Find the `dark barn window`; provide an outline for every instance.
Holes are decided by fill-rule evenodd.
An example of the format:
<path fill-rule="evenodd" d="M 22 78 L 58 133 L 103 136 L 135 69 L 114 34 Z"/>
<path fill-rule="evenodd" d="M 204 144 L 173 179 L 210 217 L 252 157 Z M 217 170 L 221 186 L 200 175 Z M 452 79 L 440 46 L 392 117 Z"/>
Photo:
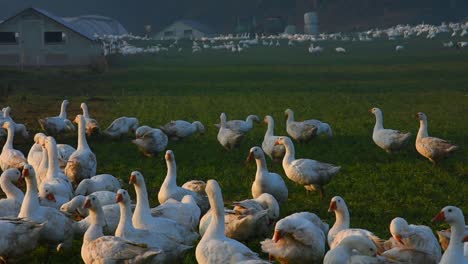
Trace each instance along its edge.
<path fill-rule="evenodd" d="M 15 37 L 15 32 L 0 32 L 0 44 L 13 44 L 17 43 L 16 36 Z"/>
<path fill-rule="evenodd" d="M 174 31 L 165 31 L 164 34 L 165 37 L 171 37 L 175 35 Z"/>
<path fill-rule="evenodd" d="M 187 37 L 191 37 L 193 35 L 193 31 L 190 29 L 188 30 L 184 30 L 184 36 Z"/>
<path fill-rule="evenodd" d="M 44 39 L 45 43 L 49 43 L 52 44 L 56 43 L 60 43 L 64 41 L 62 32 L 44 32 Z"/>

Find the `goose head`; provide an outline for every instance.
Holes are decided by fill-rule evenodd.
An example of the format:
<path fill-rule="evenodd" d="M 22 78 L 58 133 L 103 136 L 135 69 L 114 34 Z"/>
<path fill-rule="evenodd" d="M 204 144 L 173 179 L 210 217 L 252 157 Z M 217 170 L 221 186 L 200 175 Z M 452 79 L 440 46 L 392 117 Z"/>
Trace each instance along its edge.
<path fill-rule="evenodd" d="M 140 138 L 144 136 L 144 135 L 152 130 L 152 128 L 148 126 L 144 125 L 145 126 L 141 126 L 136 129 L 135 134 L 136 138 Z"/>
<path fill-rule="evenodd" d="M 65 107 L 69 105 L 69 101 L 66 99 L 62 101 L 62 105 L 66 106 Z"/>
<path fill-rule="evenodd" d="M 272 116 L 268 115 L 264 117 L 264 123 L 268 124 L 272 122 L 273 120 Z"/>
<path fill-rule="evenodd" d="M 225 113 L 223 113 L 225 112 L 221 113 L 220 118 L 221 124 L 225 123 L 227 119 L 227 117 Z"/>
<path fill-rule="evenodd" d="M 249 115 L 247 118 L 247 120 L 251 120 L 256 122 L 257 123 L 261 122 L 260 121 L 260 118 L 256 115 Z"/>
<path fill-rule="evenodd" d="M 46 148 L 46 149 L 51 150 L 55 145 L 56 147 L 56 142 L 54 138 L 50 136 L 46 137 L 43 141 L 43 143 Z"/>
<path fill-rule="evenodd" d="M 250 149 L 249 156 L 248 156 L 246 161 L 249 162 L 253 160 L 254 158 L 256 159 L 260 159 L 265 156 L 264 155 L 263 151 L 260 147 L 256 146 L 257 147 L 253 147 Z"/>
<path fill-rule="evenodd" d="M 342 212 L 348 209 L 344 199 L 343 198 L 339 196 L 336 196 L 331 199 L 329 207 L 328 212 Z"/>
<path fill-rule="evenodd" d="M 138 171 L 133 171 L 130 176 L 129 184 L 134 184 L 132 185 L 140 186 L 143 182 L 144 184 L 144 179 L 142 174 Z"/>
<path fill-rule="evenodd" d="M 41 185 L 39 197 L 43 198 L 51 202 L 56 202 L 55 191 L 53 186 L 48 184 L 49 183 L 45 183 Z"/>
<path fill-rule="evenodd" d="M 34 137 L 34 142 L 37 144 L 42 144 L 40 140 L 46 137 L 47 136 L 43 133 L 36 133 Z"/>
<path fill-rule="evenodd" d="M 205 132 L 205 128 L 203 124 L 199 121 L 195 121 L 194 123 L 193 121 L 193 125 L 195 125 L 195 128 L 196 126 L 198 132 L 203 135 Z"/>
<path fill-rule="evenodd" d="M 119 189 L 116 194 L 116 203 L 118 203 L 129 204 L 131 201 L 129 194 L 126 190 L 123 189 Z"/>
<path fill-rule="evenodd" d="M 13 127 L 14 125 L 9 121 L 7 121 L 3 123 L 2 128 L 4 129 L 8 129 Z"/>
<path fill-rule="evenodd" d="M 9 181 L 12 182 L 16 182 L 21 183 L 23 179 L 21 176 L 21 172 L 17 169 L 15 168 L 12 168 L 5 170 L 1 175 L 2 180 L 4 178 Z"/>
<path fill-rule="evenodd" d="M 284 113 L 286 118 L 287 117 L 294 115 L 294 113 L 291 109 L 287 108 L 289 109 L 286 109 Z"/>
<path fill-rule="evenodd" d="M 86 110 L 88 109 L 86 103 L 84 103 L 84 102 L 80 104 L 80 108 L 84 111 L 88 111 Z"/>
<path fill-rule="evenodd" d="M 421 112 L 419 112 L 415 115 L 416 119 L 423 121 L 427 121 L 427 117 L 425 113 Z"/>
<path fill-rule="evenodd" d="M 434 221 L 438 221 L 436 222 L 444 221 L 451 225 L 457 223 L 463 223 L 464 221 L 464 217 L 462 211 L 458 207 L 452 206 L 446 206 L 431 220 Z"/>
<path fill-rule="evenodd" d="M 382 112 L 381 109 L 377 108 L 378 107 L 374 107 L 370 109 L 369 112 L 375 115 L 378 114 L 380 114 L 381 116 Z"/>
<path fill-rule="evenodd" d="M 166 162 L 170 163 L 175 162 L 175 156 L 172 150 L 167 150 L 165 154 L 165 158 Z"/>
<path fill-rule="evenodd" d="M 75 212 L 80 207 L 82 207 L 86 198 L 86 197 L 82 195 L 78 195 L 76 196 L 68 202 L 63 204 L 60 208 L 60 211 L 66 213 L 70 214 Z"/>
<path fill-rule="evenodd" d="M 372 256 L 376 256 L 377 254 L 377 248 L 373 241 L 368 238 L 364 236 L 351 235 L 343 239 L 340 243 L 340 245 L 344 246 L 350 249 L 357 250 L 361 255 Z"/>
<path fill-rule="evenodd" d="M 84 210 L 85 209 L 88 209 L 92 211 L 96 212 L 99 207 L 100 207 L 100 203 L 96 196 L 95 196 L 91 194 L 87 196 L 83 205 Z"/>
<path fill-rule="evenodd" d="M 77 124 L 84 124 L 84 119 L 83 115 L 80 115 L 80 114 L 76 116 L 73 122 Z"/>
<path fill-rule="evenodd" d="M 86 196 L 88 192 L 88 188 L 90 184 L 92 184 L 91 180 L 89 179 L 83 179 L 78 185 L 75 191 L 75 194 L 76 196 L 81 195 Z"/>
<path fill-rule="evenodd" d="M 409 226 L 406 220 L 400 217 L 395 217 L 391 222 L 390 227 L 390 231 L 391 233 L 393 238 L 400 243 L 404 245 L 405 245 L 403 239 L 408 237 L 409 235 L 410 237 L 409 229 L 408 231 Z"/>
<path fill-rule="evenodd" d="M 22 178 L 27 181 L 34 181 L 35 183 L 36 178 L 34 177 L 36 177 L 34 169 L 30 164 L 25 164 L 23 167 L 22 174 Z"/>
<path fill-rule="evenodd" d="M 8 117 L 10 116 L 11 108 L 12 107 L 8 106 L 2 109 L 4 116 L 4 117 Z"/>
<path fill-rule="evenodd" d="M 278 138 L 274 145 L 274 146 L 281 145 L 292 145 L 292 142 L 290 138 L 288 137 L 282 136 Z"/>
<path fill-rule="evenodd" d="M 279 218 L 280 214 L 280 208 L 278 203 L 276 199 L 271 194 L 267 193 L 263 193 L 258 197 L 254 200 L 261 204 L 262 207 L 268 210 L 268 215 L 270 220 L 273 221 Z"/>

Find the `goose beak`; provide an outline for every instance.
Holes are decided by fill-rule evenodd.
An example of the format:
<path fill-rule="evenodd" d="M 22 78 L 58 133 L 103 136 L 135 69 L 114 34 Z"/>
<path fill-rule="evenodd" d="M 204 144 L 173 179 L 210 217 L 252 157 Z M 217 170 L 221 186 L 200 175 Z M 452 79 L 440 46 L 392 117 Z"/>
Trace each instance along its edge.
<path fill-rule="evenodd" d="M 47 200 L 54 202 L 56 202 L 56 199 L 54 194 L 53 193 L 49 193 L 46 197 Z"/>
<path fill-rule="evenodd" d="M 395 238 L 397 241 L 403 245 L 405 245 L 405 244 L 402 239 L 402 236 L 400 235 L 396 235 Z"/>
<path fill-rule="evenodd" d="M 415 114 L 415 118 L 418 119 L 419 119 L 419 115 L 417 114 Z"/>
<path fill-rule="evenodd" d="M 249 162 L 253 160 L 254 158 L 253 152 L 249 152 L 249 154 L 246 160 L 246 162 Z"/>
<path fill-rule="evenodd" d="M 129 184 L 135 184 L 136 182 L 136 177 L 133 173 L 130 177 L 129 182 Z"/>
<path fill-rule="evenodd" d="M 116 203 L 122 202 L 123 201 L 123 197 L 119 192 L 116 196 Z"/>
<path fill-rule="evenodd" d="M 372 113 L 372 109 L 367 110 L 371 113 Z"/>
<path fill-rule="evenodd" d="M 282 237 L 281 232 L 277 230 L 275 230 L 273 238 L 272 239 L 274 243 L 275 241 L 275 243 L 281 239 Z"/>
<path fill-rule="evenodd" d="M 91 207 L 91 203 L 90 199 L 86 199 L 86 200 L 83 206 L 84 209 L 89 208 Z"/>
<path fill-rule="evenodd" d="M 165 158 L 165 159 L 169 161 L 173 158 L 172 157 L 170 153 L 166 153 Z"/>
<path fill-rule="evenodd" d="M 468 242 L 468 235 L 464 237 L 462 241 L 462 242 L 466 243 L 464 242 Z"/>
<path fill-rule="evenodd" d="M 337 206 L 336 201 L 332 201 L 330 204 L 328 211 L 328 212 L 332 212 L 337 210 Z"/>
<path fill-rule="evenodd" d="M 22 176 L 23 180 L 24 178 L 29 176 L 29 169 L 25 168 L 24 168 L 22 172 Z"/>
<path fill-rule="evenodd" d="M 444 211 L 442 211 L 438 213 L 431 221 L 433 222 L 437 222 L 444 221 L 445 219 L 445 215 Z"/>
<path fill-rule="evenodd" d="M 281 144 L 278 139 L 276 142 L 275 140 L 274 146 L 280 145 Z"/>

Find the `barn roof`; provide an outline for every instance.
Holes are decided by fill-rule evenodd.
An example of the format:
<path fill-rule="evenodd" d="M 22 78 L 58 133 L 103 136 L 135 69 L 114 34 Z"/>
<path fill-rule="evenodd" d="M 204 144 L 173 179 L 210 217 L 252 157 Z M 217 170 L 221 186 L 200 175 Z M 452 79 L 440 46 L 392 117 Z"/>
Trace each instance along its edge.
<path fill-rule="evenodd" d="M 170 24 L 169 26 L 165 27 L 165 29 L 166 29 L 177 23 L 182 23 L 197 30 L 210 35 L 215 34 L 217 33 L 211 28 L 197 21 L 188 19 L 181 19 L 183 20 L 178 20 Z"/>

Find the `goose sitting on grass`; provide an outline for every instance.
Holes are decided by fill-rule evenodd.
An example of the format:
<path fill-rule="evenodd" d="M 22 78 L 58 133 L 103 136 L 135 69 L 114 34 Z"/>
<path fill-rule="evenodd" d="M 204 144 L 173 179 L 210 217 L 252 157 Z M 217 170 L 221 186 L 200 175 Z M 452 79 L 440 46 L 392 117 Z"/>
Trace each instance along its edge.
<path fill-rule="evenodd" d="M 307 141 L 316 136 L 324 134 L 329 137 L 333 137 L 333 130 L 329 124 L 316 119 L 310 119 L 300 122 L 294 120 L 294 112 L 290 109 L 286 109 L 285 114 L 287 117 L 287 133 L 297 141 Z M 315 131 L 314 126 L 316 129 Z"/>
<path fill-rule="evenodd" d="M 244 122 L 244 120 L 230 120 L 226 122 L 226 127 L 232 130 L 238 131 L 242 133 L 247 133 L 251 130 L 253 129 L 253 124 L 254 120 L 257 124 L 260 120 L 257 115 L 249 115 Z M 215 124 L 216 127 L 219 128 L 222 126 L 219 124 Z"/>
<path fill-rule="evenodd" d="M 14 134 L 14 124 L 8 121 L 3 124 L 2 127 L 7 130 L 8 136 L 7 134 L 7 139 L 2 149 L 0 156 L 0 168 L 4 171 L 10 168 L 22 169 L 25 164 L 27 164 L 27 160 L 22 152 L 13 148 Z"/>
<path fill-rule="evenodd" d="M 120 117 L 114 120 L 108 128 L 103 131 L 103 134 L 113 139 L 117 139 L 122 137 L 123 136 L 128 135 L 129 131 L 130 132 L 134 134 L 139 125 L 138 119 L 133 117 L 127 117 L 123 116 L 125 117 Z"/>
<path fill-rule="evenodd" d="M 198 132 L 198 133 L 203 134 L 205 133 L 205 128 L 203 124 L 199 121 L 195 121 L 191 123 L 183 120 L 175 120 L 177 121 L 172 121 L 159 128 L 172 140 L 176 141 L 190 136 Z"/>
<path fill-rule="evenodd" d="M 69 105 L 69 101 L 64 99 L 61 105 L 61 110 L 59 116 L 49 117 L 41 119 L 39 119 L 39 123 L 42 129 L 48 133 L 46 134 L 57 135 L 63 133 L 69 132 L 73 132 L 75 131 L 75 127 L 71 121 L 67 119 L 67 106 Z"/>

